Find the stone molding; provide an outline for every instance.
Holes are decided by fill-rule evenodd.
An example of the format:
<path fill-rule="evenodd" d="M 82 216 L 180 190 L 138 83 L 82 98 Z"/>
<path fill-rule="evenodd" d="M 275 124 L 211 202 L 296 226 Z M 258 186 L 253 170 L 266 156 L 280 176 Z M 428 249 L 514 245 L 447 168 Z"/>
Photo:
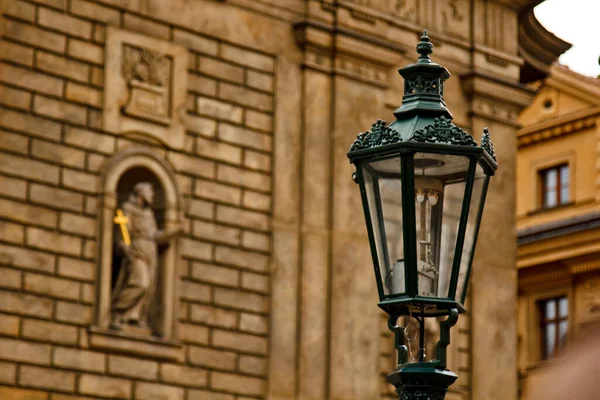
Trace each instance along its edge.
<path fill-rule="evenodd" d="M 186 49 L 176 44 L 116 28 L 108 27 L 106 35 L 106 55 L 103 127 L 107 131 L 118 134 L 134 132 L 150 136 L 168 148 L 183 149 L 185 140 L 185 126 L 188 54 Z"/>

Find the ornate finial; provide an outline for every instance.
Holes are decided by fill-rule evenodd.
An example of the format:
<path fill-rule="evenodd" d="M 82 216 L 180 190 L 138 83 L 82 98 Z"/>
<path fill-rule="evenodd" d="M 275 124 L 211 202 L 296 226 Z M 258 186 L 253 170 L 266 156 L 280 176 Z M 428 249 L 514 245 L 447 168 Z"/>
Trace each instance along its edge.
<path fill-rule="evenodd" d="M 418 62 L 431 62 L 429 55 L 433 50 L 433 45 L 431 42 L 426 29 L 424 29 L 423 34 L 421 38 L 421 42 L 418 43 L 416 47 L 417 51 L 420 55 Z"/>
<path fill-rule="evenodd" d="M 371 130 L 359 134 L 354 142 L 353 142 L 349 151 L 351 152 L 370 148 L 385 145 L 397 143 L 402 141 L 402 139 L 399 132 L 389 128 L 384 120 L 377 120 L 372 126 Z"/>
<path fill-rule="evenodd" d="M 488 128 L 486 127 L 485 126 L 481 142 L 481 146 L 496 162 L 496 157 L 492 141 L 491 140 L 491 136 Z"/>

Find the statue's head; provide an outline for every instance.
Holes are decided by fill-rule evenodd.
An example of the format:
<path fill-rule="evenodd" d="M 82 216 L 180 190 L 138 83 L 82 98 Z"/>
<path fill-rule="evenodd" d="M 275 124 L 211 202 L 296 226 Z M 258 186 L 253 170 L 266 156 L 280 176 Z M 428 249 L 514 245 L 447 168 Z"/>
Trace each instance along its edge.
<path fill-rule="evenodd" d="M 154 192 L 153 188 L 151 184 L 147 182 L 140 182 L 135 185 L 133 190 L 136 196 L 141 199 L 145 201 L 148 205 L 152 205 L 154 197 Z"/>

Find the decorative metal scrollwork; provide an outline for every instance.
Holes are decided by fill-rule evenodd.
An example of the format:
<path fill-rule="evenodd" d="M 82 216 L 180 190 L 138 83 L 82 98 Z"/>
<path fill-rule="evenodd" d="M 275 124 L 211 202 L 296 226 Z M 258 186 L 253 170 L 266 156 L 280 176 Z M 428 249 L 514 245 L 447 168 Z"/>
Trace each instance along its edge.
<path fill-rule="evenodd" d="M 412 141 L 421 142 L 456 145 L 467 146 L 477 146 L 477 144 L 472 136 L 462 129 L 451 122 L 451 120 L 442 116 L 434 119 L 434 123 L 416 131 L 410 140 Z"/>
<path fill-rule="evenodd" d="M 481 147 L 496 161 L 497 161 L 493 144 L 491 140 L 491 136 L 488 128 L 486 127 L 485 126 L 481 142 Z"/>
<path fill-rule="evenodd" d="M 350 148 L 351 152 L 394 143 L 402 141 L 399 133 L 388 127 L 386 122 L 382 120 L 377 120 L 372 126 L 371 130 L 359 134 L 356 139 L 352 144 Z"/>

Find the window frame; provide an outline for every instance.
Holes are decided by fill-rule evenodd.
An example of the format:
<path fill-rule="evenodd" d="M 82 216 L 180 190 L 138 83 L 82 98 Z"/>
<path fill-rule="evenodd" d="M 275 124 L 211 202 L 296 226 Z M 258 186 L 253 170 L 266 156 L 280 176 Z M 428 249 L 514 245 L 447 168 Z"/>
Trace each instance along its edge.
<path fill-rule="evenodd" d="M 567 161 L 537 169 L 538 193 L 538 199 L 539 208 L 543 210 L 548 210 L 567 205 L 572 204 L 572 172 L 571 163 Z M 547 185 L 546 184 L 546 175 L 552 171 L 556 171 L 555 187 L 556 197 L 555 204 L 551 206 L 546 204 Z M 567 185 L 568 197 L 565 202 L 562 195 L 564 182 L 562 182 L 561 177 L 563 168 L 567 168 L 567 174 L 568 178 Z"/>
<path fill-rule="evenodd" d="M 538 308 L 540 355 L 540 360 L 543 361 L 551 360 L 555 358 L 559 351 L 567 345 L 569 338 L 570 328 L 569 324 L 570 306 L 569 298 L 566 294 L 542 299 L 537 301 Z M 551 326 L 552 324 L 554 328 L 554 345 L 551 353 L 548 353 L 547 339 L 545 333 L 546 327 Z M 561 343 L 560 340 L 560 326 L 561 322 L 566 322 L 567 328 L 565 342 Z M 559 304 L 562 299 L 566 300 L 567 304 L 567 311 L 566 316 L 561 317 L 559 310 Z M 546 313 L 547 309 L 547 304 L 552 302 L 554 309 L 554 318 L 548 318 Z"/>

